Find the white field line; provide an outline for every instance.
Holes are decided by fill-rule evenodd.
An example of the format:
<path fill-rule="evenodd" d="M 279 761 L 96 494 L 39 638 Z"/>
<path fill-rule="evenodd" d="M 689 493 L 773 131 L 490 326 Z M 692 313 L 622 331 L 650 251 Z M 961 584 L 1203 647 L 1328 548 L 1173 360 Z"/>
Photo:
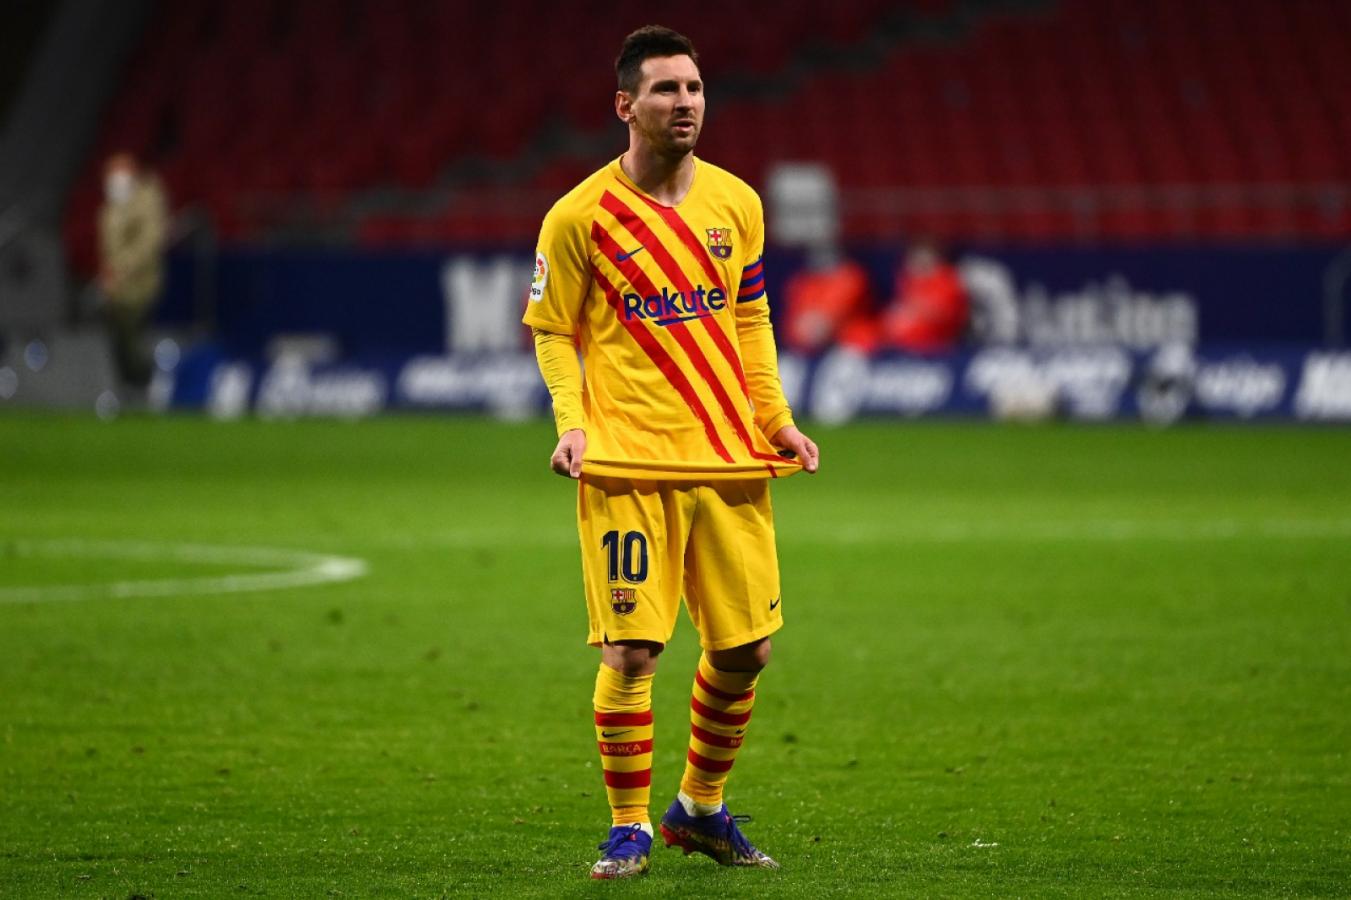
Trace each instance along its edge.
<path fill-rule="evenodd" d="M 991 542 L 1028 543 L 1108 543 L 1129 541 L 1198 542 L 1256 539 L 1290 540 L 1351 539 L 1351 519 L 1284 519 L 1252 520 L 1230 519 L 1185 521 L 1108 519 L 1008 521 L 913 523 L 896 522 L 880 528 L 849 524 L 832 527 L 819 519 L 803 527 L 790 527 L 780 518 L 776 527 L 780 544 L 820 543 L 844 545 L 946 544 Z M 378 546 L 402 549 L 434 548 L 473 549 L 518 548 L 524 546 L 548 548 L 577 547 L 578 538 L 575 532 L 551 529 L 532 532 L 521 528 L 435 530 L 427 533 L 377 536 L 371 540 Z"/>
<path fill-rule="evenodd" d="M 53 559 L 96 559 L 174 562 L 264 568 L 270 571 L 237 573 L 210 576 L 114 581 L 83 584 L 0 587 L 0 603 L 33 603 L 101 599 L 208 595 L 277 590 L 352 580 L 363 576 L 369 571 L 364 559 L 269 547 L 238 547 L 164 542 L 66 539 L 54 540 L 23 540 L 7 542 L 6 551 L 15 557 Z"/>

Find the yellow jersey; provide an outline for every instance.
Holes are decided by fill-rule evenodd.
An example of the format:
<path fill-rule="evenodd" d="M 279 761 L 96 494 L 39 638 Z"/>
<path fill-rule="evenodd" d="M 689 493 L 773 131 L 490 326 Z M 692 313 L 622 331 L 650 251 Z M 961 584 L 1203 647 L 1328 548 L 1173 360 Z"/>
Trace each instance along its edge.
<path fill-rule="evenodd" d="M 780 456 L 768 439 L 793 420 L 779 378 L 763 272 L 764 223 L 761 201 L 752 188 L 724 170 L 696 158 L 693 182 L 684 200 L 668 207 L 636 187 L 616 160 L 589 177 L 557 202 L 543 221 L 524 323 L 539 332 L 571 336 L 580 352 L 584 378 L 579 412 L 551 383 L 559 432 L 581 426 L 587 437 L 582 473 L 636 479 L 690 480 L 777 477 L 799 471 L 798 462 Z"/>

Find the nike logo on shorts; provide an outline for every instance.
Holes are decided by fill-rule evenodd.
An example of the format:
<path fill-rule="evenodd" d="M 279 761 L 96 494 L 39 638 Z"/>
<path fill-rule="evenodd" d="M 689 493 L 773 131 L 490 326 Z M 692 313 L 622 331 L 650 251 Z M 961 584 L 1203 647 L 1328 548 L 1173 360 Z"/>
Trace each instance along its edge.
<path fill-rule="evenodd" d="M 770 602 L 769 607 L 770 611 L 772 611 L 780 605 L 781 601 L 781 597 L 778 597 Z"/>
<path fill-rule="evenodd" d="M 629 259 L 646 248 L 642 245 L 639 245 L 639 247 L 629 252 L 621 252 L 616 255 L 616 261 L 621 263 Z"/>
<path fill-rule="evenodd" d="M 633 729 L 626 729 L 612 732 L 602 731 L 602 737 L 607 738 L 612 738 L 629 733 Z"/>

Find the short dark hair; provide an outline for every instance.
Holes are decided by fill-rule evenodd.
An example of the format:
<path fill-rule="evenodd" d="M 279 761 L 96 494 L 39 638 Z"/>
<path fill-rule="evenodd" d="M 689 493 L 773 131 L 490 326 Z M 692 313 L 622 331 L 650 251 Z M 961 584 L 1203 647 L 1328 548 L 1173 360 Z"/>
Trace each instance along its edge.
<path fill-rule="evenodd" d="M 698 65 L 698 55 L 691 41 L 683 35 L 671 29 L 656 25 L 648 25 L 635 30 L 625 38 L 615 64 L 619 90 L 632 94 L 636 93 L 641 80 L 641 65 L 648 58 L 687 55 Z"/>

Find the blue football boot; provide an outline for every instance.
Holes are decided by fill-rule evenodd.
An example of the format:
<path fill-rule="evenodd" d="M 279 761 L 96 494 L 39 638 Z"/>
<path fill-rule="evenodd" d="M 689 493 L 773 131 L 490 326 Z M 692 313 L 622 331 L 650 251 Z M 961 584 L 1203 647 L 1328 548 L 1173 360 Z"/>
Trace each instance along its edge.
<path fill-rule="evenodd" d="M 603 852 L 601 858 L 592 866 L 590 875 L 594 879 L 613 879 L 629 877 L 646 873 L 649 867 L 649 859 L 653 837 L 645 832 L 639 824 L 612 826 L 607 841 L 597 846 Z"/>
<path fill-rule="evenodd" d="M 739 829 L 738 824 L 750 821 L 750 816 L 732 816 L 724 804 L 718 812 L 707 816 L 690 816 L 677 798 L 666 812 L 659 825 L 666 847 L 679 846 L 687 856 L 693 852 L 703 853 L 723 866 L 743 866 L 776 869 L 781 868 L 776 861 L 752 845 Z"/>

